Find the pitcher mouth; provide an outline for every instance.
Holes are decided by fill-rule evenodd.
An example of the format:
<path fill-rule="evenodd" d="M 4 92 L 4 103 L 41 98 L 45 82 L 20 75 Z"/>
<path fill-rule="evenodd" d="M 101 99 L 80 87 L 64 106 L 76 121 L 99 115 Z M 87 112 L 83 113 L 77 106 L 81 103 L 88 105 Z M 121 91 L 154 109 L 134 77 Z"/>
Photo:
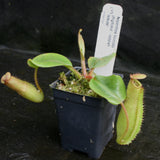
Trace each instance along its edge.
<path fill-rule="evenodd" d="M 133 79 L 131 80 L 133 85 L 137 88 L 141 88 L 142 86 L 142 85 L 137 79 Z"/>
<path fill-rule="evenodd" d="M 6 84 L 9 79 L 10 81 L 11 75 L 11 73 L 9 72 L 7 72 L 2 76 L 1 81 L 2 84 Z"/>

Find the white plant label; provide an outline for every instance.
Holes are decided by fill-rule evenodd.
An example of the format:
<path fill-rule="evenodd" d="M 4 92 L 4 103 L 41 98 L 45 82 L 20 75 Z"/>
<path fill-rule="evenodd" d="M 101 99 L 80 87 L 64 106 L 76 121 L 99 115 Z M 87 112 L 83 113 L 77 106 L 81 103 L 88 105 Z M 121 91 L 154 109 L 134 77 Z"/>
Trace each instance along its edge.
<path fill-rule="evenodd" d="M 99 27 L 97 39 L 95 51 L 95 57 L 103 57 L 109 55 L 113 53 L 116 53 L 118 44 L 121 27 L 123 16 L 122 17 L 123 10 L 121 6 L 119 5 L 111 4 L 107 3 L 109 4 L 104 5 L 101 14 L 99 25 Z M 95 73 L 98 75 L 109 76 L 113 74 L 113 71 L 115 59 L 114 57 L 107 65 L 95 69 Z"/>

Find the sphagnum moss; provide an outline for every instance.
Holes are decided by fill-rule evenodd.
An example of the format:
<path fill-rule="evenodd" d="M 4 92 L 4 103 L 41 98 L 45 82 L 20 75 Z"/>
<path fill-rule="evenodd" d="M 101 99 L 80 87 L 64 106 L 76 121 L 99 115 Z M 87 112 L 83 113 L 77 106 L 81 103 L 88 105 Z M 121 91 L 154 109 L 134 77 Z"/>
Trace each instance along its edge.
<path fill-rule="evenodd" d="M 60 73 L 59 81 L 57 82 L 56 89 L 59 89 L 65 91 L 74 93 L 87 96 L 96 97 L 101 97 L 93 91 L 89 86 L 89 81 L 86 79 L 85 78 L 77 79 L 73 72 L 69 75 L 71 76 L 66 77 L 65 73 L 63 72 Z"/>

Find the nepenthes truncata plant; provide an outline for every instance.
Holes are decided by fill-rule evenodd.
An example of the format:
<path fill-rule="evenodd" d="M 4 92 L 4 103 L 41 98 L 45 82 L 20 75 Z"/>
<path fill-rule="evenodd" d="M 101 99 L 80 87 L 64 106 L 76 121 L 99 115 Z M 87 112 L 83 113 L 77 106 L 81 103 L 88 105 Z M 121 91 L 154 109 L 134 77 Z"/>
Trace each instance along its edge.
<path fill-rule="evenodd" d="M 144 90 L 141 84 L 138 79 L 143 79 L 147 76 L 143 74 L 134 74 L 130 76 L 130 80 L 127 89 L 127 91 L 124 82 L 121 76 L 117 75 L 105 76 L 95 75 L 94 70 L 96 68 L 105 65 L 110 62 L 110 60 L 116 56 L 114 52 L 111 55 L 99 58 L 93 57 L 88 58 L 88 66 L 89 70 L 86 69 L 85 58 L 85 46 L 83 38 L 81 34 L 81 28 L 78 33 L 78 42 L 80 53 L 81 62 L 81 66 L 82 70 L 78 71 L 74 68 L 71 61 L 66 57 L 60 54 L 56 53 L 49 53 L 41 54 L 27 61 L 28 65 L 35 70 L 34 74 L 34 78 L 36 87 L 33 85 L 27 82 L 14 77 L 8 72 L 1 78 L 1 82 L 17 92 L 19 94 L 30 101 L 38 103 L 43 101 L 44 95 L 42 90 L 39 85 L 37 78 L 37 74 L 38 68 L 47 68 L 52 67 L 63 66 L 69 69 L 73 73 L 75 77 L 75 81 L 82 81 L 89 88 L 85 95 L 88 95 L 89 92 L 93 92 L 105 99 L 112 104 L 116 105 L 120 104 L 122 106 L 118 117 L 117 124 L 117 143 L 123 145 L 127 145 L 131 143 L 139 132 L 142 124 L 143 114 L 143 96 Z M 64 84 L 67 85 L 67 79 L 64 75 Z"/>

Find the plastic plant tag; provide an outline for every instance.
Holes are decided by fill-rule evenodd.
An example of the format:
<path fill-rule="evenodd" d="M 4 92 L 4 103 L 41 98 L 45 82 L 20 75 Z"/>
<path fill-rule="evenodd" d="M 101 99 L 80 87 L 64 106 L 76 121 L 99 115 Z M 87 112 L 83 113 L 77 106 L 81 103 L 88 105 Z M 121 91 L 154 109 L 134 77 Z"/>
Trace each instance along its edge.
<path fill-rule="evenodd" d="M 101 14 L 100 20 L 98 33 L 96 46 L 95 53 L 94 57 L 102 57 L 107 56 L 113 53 L 116 53 L 118 44 L 121 26 L 123 17 L 122 14 L 123 10 L 121 6 L 119 5 L 111 4 L 107 3 L 109 4 L 104 5 Z M 115 59 L 114 57 L 107 65 L 95 69 L 95 73 L 98 75 L 108 76 L 112 75 Z"/>

